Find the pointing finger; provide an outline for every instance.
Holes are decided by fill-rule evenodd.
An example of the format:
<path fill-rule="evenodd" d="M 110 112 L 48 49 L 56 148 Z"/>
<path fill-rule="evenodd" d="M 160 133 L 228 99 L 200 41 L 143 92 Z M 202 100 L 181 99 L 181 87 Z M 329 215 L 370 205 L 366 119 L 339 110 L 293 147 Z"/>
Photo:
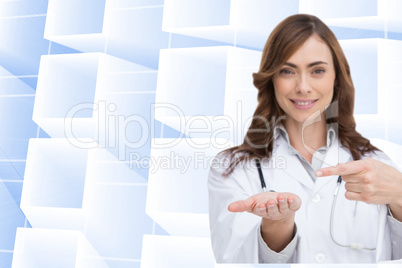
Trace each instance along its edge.
<path fill-rule="evenodd" d="M 366 167 L 362 162 L 363 161 L 359 160 L 357 161 L 353 161 L 346 163 L 336 165 L 338 166 L 324 168 L 317 170 L 315 174 L 318 177 L 328 176 L 335 175 L 347 175 L 359 173 L 365 171 Z"/>
<path fill-rule="evenodd" d="M 360 178 L 359 180 L 359 175 L 344 175 L 340 177 L 342 178 L 342 180 L 347 183 L 358 183 L 362 180 Z"/>

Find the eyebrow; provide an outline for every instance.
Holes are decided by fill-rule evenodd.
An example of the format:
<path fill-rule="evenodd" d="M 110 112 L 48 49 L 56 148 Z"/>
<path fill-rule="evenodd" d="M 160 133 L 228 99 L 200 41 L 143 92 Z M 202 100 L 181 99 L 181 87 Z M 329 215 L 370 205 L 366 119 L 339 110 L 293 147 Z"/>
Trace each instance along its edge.
<path fill-rule="evenodd" d="M 321 61 L 315 61 L 317 62 L 313 62 L 307 65 L 309 66 L 306 67 L 312 67 L 316 65 L 323 64 L 328 64 L 328 63 Z M 287 65 L 294 68 L 298 68 L 296 67 L 298 66 L 292 63 L 287 62 L 283 64 L 286 65 Z"/>

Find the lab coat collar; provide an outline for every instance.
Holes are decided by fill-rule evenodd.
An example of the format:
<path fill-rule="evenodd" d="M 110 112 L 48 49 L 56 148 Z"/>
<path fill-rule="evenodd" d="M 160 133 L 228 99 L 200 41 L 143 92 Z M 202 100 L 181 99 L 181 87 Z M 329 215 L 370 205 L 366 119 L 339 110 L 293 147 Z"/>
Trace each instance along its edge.
<path fill-rule="evenodd" d="M 274 145 L 274 153 L 273 157 L 277 157 L 286 156 L 287 162 L 287 166 L 283 171 L 301 183 L 313 192 L 317 192 L 325 185 L 334 179 L 336 180 L 338 176 L 322 177 L 317 178 L 315 184 L 311 179 L 309 175 L 297 157 L 285 136 L 280 134 L 280 127 L 286 132 L 283 126 L 277 126 L 274 131 L 275 142 Z M 342 146 L 339 140 L 335 128 L 329 125 L 327 137 L 327 143 L 328 145 L 326 155 L 323 161 L 321 168 L 332 166 L 335 166 L 339 163 L 344 163 L 350 161 L 351 155 L 347 148 Z"/>
<path fill-rule="evenodd" d="M 280 134 L 276 139 L 274 145 L 273 157 L 277 157 L 280 158 L 284 157 L 286 160 L 286 167 L 280 170 L 286 173 L 286 175 L 291 177 L 303 184 L 306 187 L 312 191 L 314 187 L 314 183 L 311 179 L 309 175 L 303 166 L 300 162 L 297 155 L 293 153 L 292 148 L 288 146 L 285 138 Z"/>
<path fill-rule="evenodd" d="M 328 149 L 328 147 L 330 147 L 336 138 L 337 137 L 337 133 L 335 127 L 331 124 L 332 125 L 327 125 L 327 136 L 326 147 L 324 148 Z M 285 128 L 282 124 L 280 124 L 276 126 L 274 130 L 274 136 L 276 140 L 279 136 L 283 136 L 287 142 L 288 146 L 291 147 L 289 139 L 287 132 Z"/>
<path fill-rule="evenodd" d="M 329 148 L 326 154 L 321 168 L 332 167 L 330 166 L 335 166 L 341 163 L 345 163 L 353 160 L 350 151 L 341 144 L 340 140 L 336 136 L 333 143 Z M 317 193 L 320 189 L 330 182 L 334 183 L 334 190 L 335 188 L 335 183 L 339 175 L 333 175 L 335 176 L 322 177 L 318 177 L 315 182 L 314 187 L 313 194 Z"/>

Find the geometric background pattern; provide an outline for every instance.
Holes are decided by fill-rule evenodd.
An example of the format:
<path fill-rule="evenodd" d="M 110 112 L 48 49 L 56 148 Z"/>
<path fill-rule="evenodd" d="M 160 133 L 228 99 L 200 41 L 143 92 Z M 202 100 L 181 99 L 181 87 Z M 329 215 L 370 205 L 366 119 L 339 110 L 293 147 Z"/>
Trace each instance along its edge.
<path fill-rule="evenodd" d="M 397 0 L 219 0 L 0 0 L 0 201 L 0 267 L 234 267 L 214 263 L 209 237 L 207 192 L 206 185 L 209 161 L 220 150 L 241 142 L 256 104 L 257 90 L 253 87 L 251 74 L 257 71 L 263 47 L 270 32 L 282 20 L 291 14 L 306 13 L 316 15 L 329 25 L 340 41 L 349 62 L 356 90 L 355 113 L 358 131 L 386 152 L 402 168 L 402 106 L 399 101 L 402 97 L 402 2 Z M 239 265 L 238 267 L 254 267 L 259 265 Z"/>

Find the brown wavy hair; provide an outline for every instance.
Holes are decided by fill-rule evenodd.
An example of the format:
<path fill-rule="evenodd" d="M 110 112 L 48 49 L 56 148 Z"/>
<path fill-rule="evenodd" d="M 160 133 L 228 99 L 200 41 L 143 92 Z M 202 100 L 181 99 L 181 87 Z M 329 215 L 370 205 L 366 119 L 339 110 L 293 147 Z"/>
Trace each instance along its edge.
<path fill-rule="evenodd" d="M 252 121 L 242 144 L 225 150 L 219 154 L 229 155 L 229 164 L 223 176 L 229 176 L 240 162 L 250 158 L 270 158 L 272 155 L 274 139 L 274 127 L 279 119 L 286 115 L 276 101 L 272 78 L 289 58 L 303 45 L 308 38 L 315 34 L 328 45 L 332 55 L 336 74 L 333 98 L 330 106 L 326 110 L 326 114 L 336 112 L 338 116 L 326 118 L 326 124 L 338 123 L 338 136 L 343 146 L 349 149 L 354 160 L 360 160 L 361 156 L 379 149 L 375 147 L 355 129 L 356 125 L 353 115 L 354 103 L 354 88 L 348 63 L 339 43 L 332 31 L 317 17 L 304 14 L 298 14 L 289 17 L 279 23 L 270 35 L 263 50 L 259 71 L 253 74 L 253 82 L 258 91 L 258 104 L 253 116 Z M 273 127 L 267 127 L 268 120 Z"/>

